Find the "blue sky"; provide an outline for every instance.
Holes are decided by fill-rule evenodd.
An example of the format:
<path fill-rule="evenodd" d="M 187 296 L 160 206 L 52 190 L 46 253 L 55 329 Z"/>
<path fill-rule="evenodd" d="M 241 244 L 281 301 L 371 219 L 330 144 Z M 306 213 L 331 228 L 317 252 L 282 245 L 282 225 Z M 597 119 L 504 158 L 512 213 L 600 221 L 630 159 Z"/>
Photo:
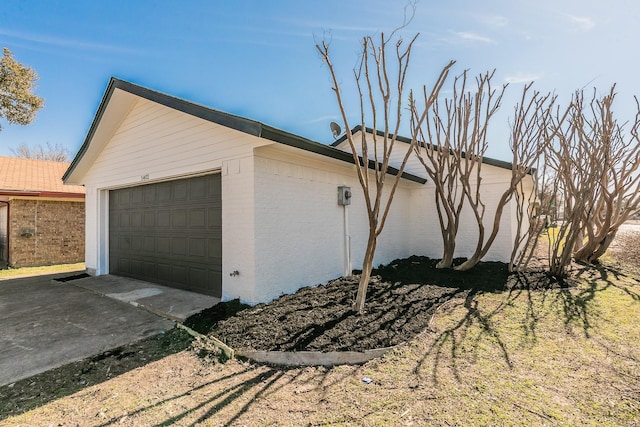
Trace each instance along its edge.
<path fill-rule="evenodd" d="M 315 40 L 330 37 L 332 56 L 345 87 L 352 85 L 351 70 L 356 63 L 361 36 L 389 31 L 402 22 L 405 1 L 390 0 L 294 1 L 239 0 L 235 1 L 39 1 L 3 0 L 0 10 L 0 47 L 8 47 L 19 61 L 36 69 L 40 77 L 37 92 L 47 102 L 34 123 L 26 127 L 3 124 L 0 134 L 0 155 L 11 155 L 9 148 L 22 144 L 61 144 L 75 154 L 83 141 L 111 75 L 220 110 L 247 117 L 323 143 L 333 142 L 328 123 L 340 120 L 327 71 L 314 47 Z M 495 83 L 511 83 L 492 130 L 489 156 L 508 160 L 508 119 L 524 82 L 535 80 L 535 87 L 542 92 L 553 91 L 566 100 L 574 90 L 583 88 L 605 92 L 616 82 L 619 95 L 617 110 L 622 121 L 634 119 L 634 95 L 640 95 L 638 44 L 640 40 L 640 2 L 617 0 L 604 1 L 552 0 L 519 1 L 505 0 L 475 1 L 471 0 L 423 1 L 418 2 L 415 18 L 403 32 L 406 37 L 421 33 L 413 53 L 408 88 L 418 89 L 424 84 L 431 85 L 441 68 L 451 59 L 456 60 L 455 74 L 469 68 L 472 75 L 496 68 Z M 358 114 L 356 99 L 347 98 L 347 107 L 355 119 Z"/>

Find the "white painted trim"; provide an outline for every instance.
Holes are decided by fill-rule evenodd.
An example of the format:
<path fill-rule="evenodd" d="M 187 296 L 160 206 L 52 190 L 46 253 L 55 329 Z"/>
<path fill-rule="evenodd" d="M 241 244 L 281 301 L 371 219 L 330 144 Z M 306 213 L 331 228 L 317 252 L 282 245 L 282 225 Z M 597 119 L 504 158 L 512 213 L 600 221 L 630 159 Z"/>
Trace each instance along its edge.
<path fill-rule="evenodd" d="M 136 181 L 129 182 L 125 184 L 103 187 L 99 190 L 108 190 L 108 191 L 134 187 L 151 184 L 155 184 L 163 182 L 173 181 L 192 178 L 209 175 L 218 174 L 222 174 L 222 168 L 218 167 L 219 168 L 215 168 L 194 173 L 182 174 L 175 175 L 152 179 Z"/>
<path fill-rule="evenodd" d="M 109 274 L 109 190 L 105 189 L 98 189 L 97 206 L 98 213 L 97 230 L 98 241 L 97 256 L 97 268 L 96 275 Z"/>

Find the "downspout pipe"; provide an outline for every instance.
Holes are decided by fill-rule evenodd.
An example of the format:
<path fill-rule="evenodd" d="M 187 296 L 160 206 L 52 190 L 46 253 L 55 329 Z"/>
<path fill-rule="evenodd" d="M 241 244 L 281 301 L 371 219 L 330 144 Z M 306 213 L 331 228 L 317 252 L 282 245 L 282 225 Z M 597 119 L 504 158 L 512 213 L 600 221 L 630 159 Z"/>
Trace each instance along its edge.
<path fill-rule="evenodd" d="M 351 246 L 350 243 L 351 237 L 349 233 L 349 222 L 348 205 L 345 204 L 343 207 L 344 217 L 344 228 L 345 262 L 345 271 L 344 273 L 345 277 L 351 276 L 352 274 L 351 249 L 350 251 Z"/>
<path fill-rule="evenodd" d="M 344 240 L 344 255 L 345 259 L 344 272 L 344 276 L 347 277 L 352 275 L 352 266 L 350 244 L 349 219 L 348 205 L 351 204 L 352 193 L 350 187 L 342 185 L 338 187 L 338 205 L 343 207 Z"/>

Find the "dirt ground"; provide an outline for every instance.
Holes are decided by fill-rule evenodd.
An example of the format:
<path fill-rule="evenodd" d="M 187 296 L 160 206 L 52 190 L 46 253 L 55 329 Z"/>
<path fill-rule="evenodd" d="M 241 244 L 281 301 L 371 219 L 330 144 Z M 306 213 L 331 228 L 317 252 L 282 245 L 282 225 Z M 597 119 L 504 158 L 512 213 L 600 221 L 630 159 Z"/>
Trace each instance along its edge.
<path fill-rule="evenodd" d="M 561 285 L 551 280 L 543 273 L 509 275 L 504 263 L 483 263 L 469 272 L 435 269 L 435 260 L 422 257 L 412 257 L 375 269 L 367 300 L 366 313 L 359 315 L 351 310 L 357 287 L 357 276 L 335 280 L 325 285 L 305 288 L 293 295 L 284 296 L 269 304 L 248 307 L 234 301 L 219 305 L 187 320 L 185 324 L 202 333 L 215 336 L 236 349 L 281 350 L 362 350 L 389 346 L 409 342 L 419 334 L 430 329 L 433 315 L 449 301 L 463 301 L 472 305 L 476 295 L 557 288 Z M 175 329 L 164 334 L 41 374 L 25 380 L 0 388 L 0 424 L 7 418 L 73 395 L 78 407 L 62 409 L 72 418 L 91 417 L 85 425 L 141 425 L 116 415 L 117 408 L 103 408 L 105 399 L 117 399 L 118 392 L 110 390 L 116 380 L 121 387 L 144 396 L 150 402 L 183 390 L 192 390 L 195 400 L 196 381 L 193 376 L 217 378 L 218 354 L 196 342 L 182 330 Z M 224 365 L 229 374 L 224 379 L 235 383 L 230 392 L 235 406 L 254 400 L 272 384 L 291 375 L 303 380 L 294 393 L 306 393 L 304 378 L 321 377 L 329 372 L 324 367 L 289 371 L 232 361 Z M 611 262 L 629 272 L 628 265 L 638 265 L 640 234 L 625 232 L 611 249 L 616 256 Z M 180 424 L 179 407 L 174 414 L 163 414 L 164 419 Z M 344 376 L 360 375 L 360 367 L 345 368 Z M 331 377 L 341 376 L 341 369 L 331 369 Z M 200 355 L 200 368 L 190 360 Z M 99 394 L 104 403 L 92 403 Z M 184 363 L 185 372 L 175 370 Z M 205 402 L 210 402 L 209 396 L 200 396 Z M 305 414 L 300 413 L 300 420 L 304 422 Z M 68 425 L 63 422 L 51 425 Z"/>

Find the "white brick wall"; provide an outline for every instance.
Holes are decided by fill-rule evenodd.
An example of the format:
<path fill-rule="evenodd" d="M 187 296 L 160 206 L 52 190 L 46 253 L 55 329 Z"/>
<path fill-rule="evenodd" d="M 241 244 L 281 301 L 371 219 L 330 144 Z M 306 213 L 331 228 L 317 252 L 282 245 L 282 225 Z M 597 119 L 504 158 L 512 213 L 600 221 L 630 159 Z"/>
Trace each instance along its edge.
<path fill-rule="evenodd" d="M 223 253 L 222 264 L 222 301 L 238 298 L 245 302 L 256 302 L 255 245 L 254 170 L 254 158 L 251 156 L 237 159 L 224 160 L 222 164 L 222 249 Z"/>
<path fill-rule="evenodd" d="M 337 187 L 343 185 L 350 186 L 353 192 L 352 203 L 348 208 L 348 216 L 351 240 L 352 267 L 360 270 L 368 234 L 368 226 L 363 194 L 351 165 L 327 159 L 312 159 L 311 155 L 297 156 L 284 147 L 265 147 L 256 150 L 255 165 L 255 198 L 256 295 L 257 301 L 268 301 L 286 293 L 293 292 L 303 286 L 315 285 L 342 276 L 345 264 L 344 225 L 344 207 L 337 205 Z M 379 239 L 375 264 L 386 263 L 396 258 L 411 255 L 411 235 L 410 222 L 406 218 L 411 186 L 405 183 L 396 192 L 395 201 L 383 232 Z"/>

